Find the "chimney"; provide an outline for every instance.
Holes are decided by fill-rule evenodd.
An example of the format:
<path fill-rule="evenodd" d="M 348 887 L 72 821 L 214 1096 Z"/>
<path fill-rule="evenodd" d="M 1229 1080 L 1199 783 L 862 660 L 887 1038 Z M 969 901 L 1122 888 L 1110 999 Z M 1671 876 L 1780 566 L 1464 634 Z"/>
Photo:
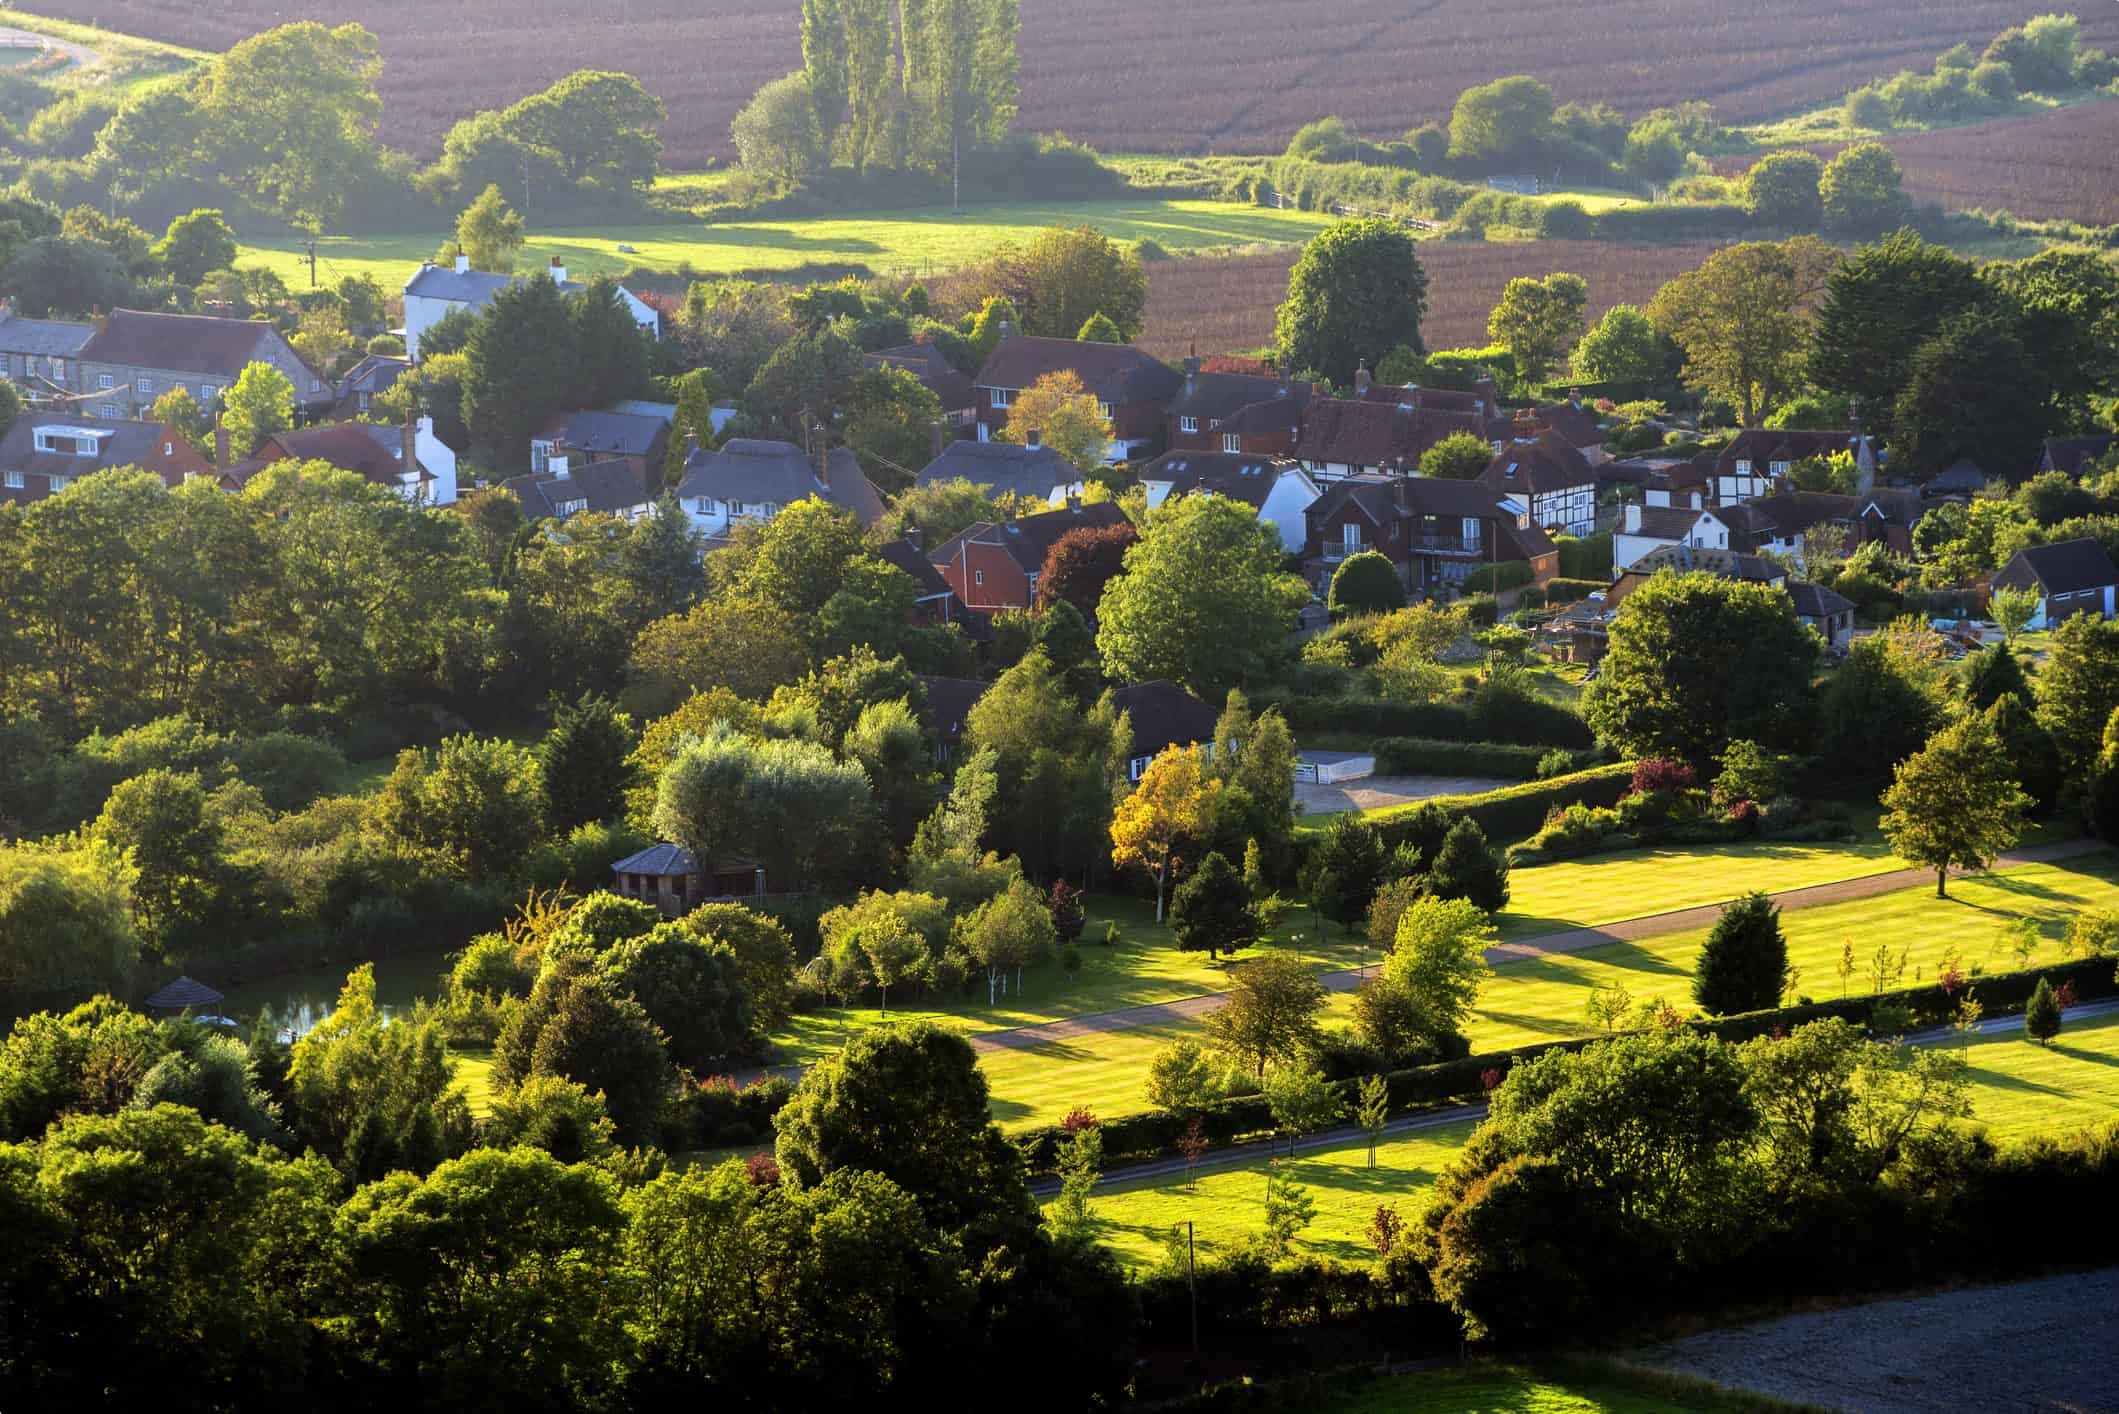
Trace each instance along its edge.
<path fill-rule="evenodd" d="M 555 455 L 549 457 L 547 463 L 547 471 L 554 479 L 565 480 L 569 475 L 570 459 L 567 455 Z"/>
<path fill-rule="evenodd" d="M 414 472 L 418 468 L 417 447 L 418 428 L 413 411 L 407 409 L 401 430 L 401 457 L 404 472 Z"/>
<path fill-rule="evenodd" d="M 1642 506 L 1636 502 L 1628 502 L 1625 507 L 1624 525 L 1627 533 L 1636 533 L 1640 530 L 1642 522 Z"/>
<path fill-rule="evenodd" d="M 555 284 L 562 285 L 567 282 L 567 269 L 560 256 L 552 256 L 550 263 L 550 275 Z"/>
<path fill-rule="evenodd" d="M 230 436 L 222 416 L 217 412 L 215 418 L 214 433 L 215 465 L 224 470 L 231 464 L 231 445 Z"/>
<path fill-rule="evenodd" d="M 945 450 L 948 439 L 946 425 L 942 419 L 935 419 L 931 425 L 931 459 L 939 459 Z"/>
<path fill-rule="evenodd" d="M 1066 509 L 1071 512 L 1079 514 L 1081 507 L 1081 500 L 1078 494 L 1070 490 L 1066 496 L 1065 501 Z"/>
<path fill-rule="evenodd" d="M 1027 448 L 1036 449 L 1042 446 L 1042 435 L 1040 429 L 1032 428 L 1027 431 L 1025 443 Z"/>
<path fill-rule="evenodd" d="M 1200 371 L 1200 361 L 1196 354 L 1185 358 L 1183 365 L 1183 371 L 1188 384 L 1195 381 Z"/>
<path fill-rule="evenodd" d="M 1365 398 L 1373 382 L 1372 376 L 1364 360 L 1358 364 L 1354 379 L 1354 386 L 1355 398 L 1359 400 Z"/>
<path fill-rule="evenodd" d="M 470 273 L 470 260 L 467 254 L 460 253 L 456 256 L 454 264 L 456 273 L 461 274 Z"/>
<path fill-rule="evenodd" d="M 1394 499 L 1397 509 L 1401 512 L 1410 512 L 1409 477 L 1401 475 L 1395 479 L 1394 488 Z"/>

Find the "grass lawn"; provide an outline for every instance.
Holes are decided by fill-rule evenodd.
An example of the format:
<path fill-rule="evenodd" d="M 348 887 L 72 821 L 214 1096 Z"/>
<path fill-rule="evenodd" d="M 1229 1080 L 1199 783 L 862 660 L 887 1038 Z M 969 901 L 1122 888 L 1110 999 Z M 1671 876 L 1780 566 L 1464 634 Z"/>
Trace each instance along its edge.
<path fill-rule="evenodd" d="M 1858 126 L 1849 120 L 1843 102 L 1771 122 L 1739 128 L 1736 135 L 1755 150 L 1824 143 L 1850 143 L 1999 121 L 2007 118 L 2027 116 L 2105 99 L 2108 95 L 2103 91 L 2083 89 L 2064 95 L 2024 94 L 2006 112 L 1976 115 L 1962 120 L 1895 125 L 1886 131 Z"/>
<path fill-rule="evenodd" d="M 1510 1366 L 1479 1363 L 1450 1369 L 1425 1371 L 1383 1379 L 1341 1399 L 1327 1401 L 1314 1414 L 1686 1414 L 1761 1408 L 1763 1402 L 1720 1392 L 1704 1383 L 1658 1376 L 1647 1372 L 1604 1371 L 1591 1366 L 1547 1373 Z"/>
<path fill-rule="evenodd" d="M 465 1093 L 474 1116 L 483 1119 L 490 1114 L 493 1095 L 493 1053 L 483 1048 L 453 1049 L 455 1087 Z"/>
<path fill-rule="evenodd" d="M 1998 1138 L 2018 1138 L 2038 1132 L 2062 1132 L 2084 1128 L 2119 1117 L 2119 1015 L 2106 1015 L 2066 1025 L 2050 1047 L 2032 1041 L 2019 1029 L 1978 1038 L 1968 1049 L 1976 1117 Z"/>
<path fill-rule="evenodd" d="M 121 91 L 188 73 L 214 56 L 206 52 L 153 41 L 139 36 L 8 9 L 0 13 L 0 27 L 24 30 L 93 49 L 97 57 L 93 64 L 72 66 L 39 76 L 57 87 L 87 87 Z"/>
<path fill-rule="evenodd" d="M 1172 252 L 1241 245 L 1302 243 L 1333 222 L 1331 216 L 1210 201 L 1136 199 L 1092 202 L 1013 203 L 968 207 L 960 214 L 936 207 L 871 212 L 842 218 L 668 223 L 534 230 L 517 258 L 519 270 L 537 270 L 558 255 L 574 278 L 629 268 L 674 272 L 687 265 L 701 275 L 789 269 L 814 263 L 859 263 L 880 274 L 893 271 L 928 275 L 976 261 L 1005 241 L 1024 242 L 1051 225 L 1087 223 L 1120 240 L 1153 239 Z M 421 235 L 327 237 L 318 243 L 319 277 L 332 283 L 349 274 L 371 274 L 387 289 L 397 289 L 448 237 L 440 229 Z M 295 288 L 306 288 L 308 273 L 298 239 L 248 241 L 239 252 L 238 265 L 272 268 Z"/>

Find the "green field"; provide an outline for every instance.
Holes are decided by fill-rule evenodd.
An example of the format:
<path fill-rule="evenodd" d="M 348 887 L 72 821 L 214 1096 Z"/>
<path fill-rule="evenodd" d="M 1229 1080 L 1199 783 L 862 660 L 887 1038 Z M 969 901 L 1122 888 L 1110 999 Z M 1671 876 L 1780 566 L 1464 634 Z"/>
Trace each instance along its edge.
<path fill-rule="evenodd" d="M 876 212 L 841 218 L 643 224 L 533 231 L 517 260 L 519 270 L 538 270 L 558 255 L 573 277 L 634 269 L 675 273 L 686 267 L 700 275 L 786 270 L 813 264 L 859 264 L 876 273 L 927 276 L 979 260 L 1003 242 L 1025 242 L 1052 225 L 1089 223 L 1120 241 L 1152 239 L 1173 252 L 1232 246 L 1302 243 L 1333 221 L 1326 215 L 1209 201 L 1142 199 L 1042 204 L 1014 203 L 969 207 L 959 214 L 938 207 Z M 333 282 L 346 275 L 371 274 L 386 289 L 396 289 L 450 237 L 438 230 L 418 235 L 328 237 L 318 242 L 318 279 Z M 309 270 L 298 239 L 248 241 L 239 252 L 238 265 L 269 267 L 296 288 L 306 287 Z"/>
<path fill-rule="evenodd" d="M 94 63 L 72 65 L 39 75 L 45 81 L 61 88 L 80 87 L 122 91 L 190 72 L 198 64 L 214 56 L 204 52 L 87 25 L 7 9 L 0 13 L 0 27 L 24 30 L 95 50 Z"/>
<path fill-rule="evenodd" d="M 1442 1370 L 1423 1371 L 1384 1379 L 1342 1399 L 1326 1401 L 1314 1414 L 1710 1414 L 1714 1411 L 1789 1408 L 1680 1377 L 1587 1366 L 1550 1372 L 1483 1363 Z"/>

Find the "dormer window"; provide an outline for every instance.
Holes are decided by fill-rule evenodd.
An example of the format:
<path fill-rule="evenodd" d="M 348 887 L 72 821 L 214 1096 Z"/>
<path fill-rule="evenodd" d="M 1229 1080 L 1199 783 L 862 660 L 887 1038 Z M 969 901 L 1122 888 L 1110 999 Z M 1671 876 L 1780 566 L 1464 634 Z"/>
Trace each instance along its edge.
<path fill-rule="evenodd" d="M 1774 461 L 1769 464 L 1770 473 L 1775 476 L 1781 476 L 1789 474 L 1791 467 L 1791 463 L 1784 461 Z"/>
<path fill-rule="evenodd" d="M 1738 459 L 1735 464 L 1736 473 L 1740 476 L 1750 476 L 1753 464 L 1747 459 Z"/>

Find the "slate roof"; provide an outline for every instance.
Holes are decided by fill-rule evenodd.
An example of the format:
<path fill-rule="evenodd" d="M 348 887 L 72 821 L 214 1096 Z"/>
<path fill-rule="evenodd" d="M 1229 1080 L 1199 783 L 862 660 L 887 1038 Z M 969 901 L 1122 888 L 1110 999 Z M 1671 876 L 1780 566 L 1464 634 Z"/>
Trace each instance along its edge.
<path fill-rule="evenodd" d="M 1100 528 L 1126 522 L 1125 514 L 1115 502 L 1106 502 L 1072 506 L 1007 521 L 975 523 L 931 553 L 929 557 L 934 564 L 946 563 L 957 554 L 959 546 L 977 544 L 1000 546 L 1026 575 L 1039 574 L 1052 545 L 1067 532 L 1083 528 Z"/>
<path fill-rule="evenodd" d="M 402 430 L 369 423 L 343 422 L 319 425 L 272 434 L 260 447 L 275 447 L 283 457 L 297 461 L 319 460 L 360 475 L 375 484 L 397 488 L 406 469 L 402 463 Z M 277 458 L 256 455 L 227 469 L 223 474 L 242 485 Z"/>
<path fill-rule="evenodd" d="M 1082 474 L 1049 446 L 1028 447 L 1015 444 L 958 439 L 951 442 L 914 478 L 918 488 L 959 479 L 990 488 L 990 495 L 1012 494 L 1048 501 L 1055 490 L 1082 481 Z"/>
<path fill-rule="evenodd" d="M 1686 572 L 1702 572 L 1726 579 L 1755 583 L 1775 583 L 1786 579 L 1786 572 L 1779 563 L 1767 557 L 1709 547 L 1672 545 L 1657 548 L 1642 556 L 1625 573 L 1646 576 L 1665 568 Z"/>
<path fill-rule="evenodd" d="M 395 356 L 379 355 L 366 355 L 339 382 L 340 398 L 363 390 L 372 394 L 387 391 L 404 372 L 409 371 L 412 365 L 409 359 Z"/>
<path fill-rule="evenodd" d="M 1293 407 L 1298 415 L 1314 393 L 1314 384 L 1258 375 L 1188 371 L 1170 402 L 1170 414 L 1197 417 L 1200 432 L 1228 430 L 1226 424 L 1237 412 L 1256 404 L 1277 402 Z M 1211 429 L 1209 423 L 1219 419 L 1225 426 Z"/>
<path fill-rule="evenodd" d="M 586 510 L 616 514 L 648 504 L 650 500 L 645 478 L 638 464 L 619 457 L 570 468 L 566 477 L 532 473 L 508 479 L 503 485 L 520 501 L 527 520 L 559 518 L 559 504 L 575 500 L 587 500 Z"/>
<path fill-rule="evenodd" d="M 1285 398 L 1278 397 L 1249 404 L 1224 417 L 1220 426 L 1211 430 L 1218 434 L 1255 437 L 1271 434 L 1282 434 L 1292 437 L 1299 435 L 1308 405 L 1307 399 L 1298 402 L 1293 396 Z"/>
<path fill-rule="evenodd" d="M 830 484 L 819 481 L 804 450 L 788 442 L 736 438 L 716 450 L 701 448 L 690 453 L 677 492 L 680 498 L 712 497 L 716 499 L 783 506 L 815 496 L 852 511 L 864 528 L 881 518 L 886 510 L 881 495 L 860 470 L 857 458 L 848 448 L 833 448 L 827 460 Z"/>
<path fill-rule="evenodd" d="M 75 479 L 101 469 L 130 466 L 160 470 L 161 446 L 174 436 L 161 423 L 95 418 L 68 413 L 24 412 L 0 439 L 0 469 Z M 88 456 L 36 451 L 35 432 L 44 429 L 75 428 L 107 431 L 111 434 L 98 440 L 98 455 Z"/>
<path fill-rule="evenodd" d="M 866 368 L 897 367 L 911 373 L 925 386 L 935 393 L 945 412 L 968 409 L 975 405 L 975 396 L 972 377 L 959 371 L 933 343 L 915 342 L 865 354 L 862 360 Z"/>
<path fill-rule="evenodd" d="M 1260 509 L 1283 473 L 1301 470 L 1295 460 L 1252 454 L 1179 450 L 1163 454 L 1141 468 L 1138 475 L 1141 481 L 1169 481 L 1169 499 L 1202 492 L 1222 495 Z"/>
<path fill-rule="evenodd" d="M 1644 507 L 1640 511 L 1639 529 L 1627 530 L 1622 527 L 1617 533 L 1661 540 L 1679 540 L 1688 535 L 1701 517 L 1716 512 L 1685 507 Z"/>
<path fill-rule="evenodd" d="M 2100 542 L 2088 536 L 2020 550 L 1992 580 L 1992 588 L 2034 586 L 2045 595 L 2072 593 L 2119 583 L 2119 572 Z"/>
<path fill-rule="evenodd" d="M 1836 591 L 1811 581 L 1790 579 L 1783 585 L 1793 601 L 1799 617 L 1819 620 L 1851 611 L 1856 605 Z"/>
<path fill-rule="evenodd" d="M 187 976 L 181 976 L 149 996 L 143 1005 L 150 1010 L 180 1010 L 193 1007 L 213 1005 L 224 1000 L 224 994 Z"/>
<path fill-rule="evenodd" d="M 1466 432 L 1485 437 L 1484 420 L 1472 414 L 1376 401 L 1317 399 L 1310 405 L 1296 452 L 1303 460 L 1356 466 L 1413 468 L 1426 450 L 1453 433 Z"/>
<path fill-rule="evenodd" d="M 1582 403 L 1570 401 L 1539 406 L 1532 410 L 1534 422 L 1543 429 L 1550 431 L 1575 448 L 1602 444 L 1605 439 L 1604 431 L 1598 425 L 1594 409 Z"/>
<path fill-rule="evenodd" d="M 1111 695 L 1118 710 L 1128 715 L 1132 731 L 1131 757 L 1155 756 L 1168 747 L 1212 742 L 1219 717 L 1217 709 L 1168 680 L 1152 680 L 1115 689 Z"/>
<path fill-rule="evenodd" d="M 1030 386 L 1043 376 L 1064 369 L 1074 371 L 1091 394 L 1114 405 L 1167 401 L 1182 385 L 1181 375 L 1135 346 L 1011 334 L 1000 341 L 974 379 L 977 387 L 1019 390 Z"/>
<path fill-rule="evenodd" d="M 878 558 L 907 574 L 915 582 L 917 599 L 922 600 L 950 596 L 953 591 L 924 553 L 905 540 L 899 539 L 882 545 L 874 551 Z"/>
<path fill-rule="evenodd" d="M 0 317 L 0 351 L 43 357 L 74 358 L 95 333 L 93 326 L 83 323 L 10 317 Z"/>
<path fill-rule="evenodd" d="M 466 304 L 474 308 L 482 307 L 500 290 L 521 277 L 517 275 L 475 271 L 458 272 L 452 267 L 439 266 L 430 262 L 422 265 L 406 283 L 403 293 L 407 295 Z M 565 281 L 558 286 L 562 293 L 574 293 L 586 287 L 579 282 Z M 546 273 L 541 269 L 533 273 Z"/>
<path fill-rule="evenodd" d="M 2042 469 L 2061 470 L 2072 476 L 2081 476 L 2090 463 L 2100 459 L 2119 445 L 2119 434 L 2106 433 L 2084 436 L 2047 439 L 2040 464 Z M 0 346 L 13 347 L 4 343 L 8 325 L 0 325 Z"/>
<path fill-rule="evenodd" d="M 671 423 L 658 417 L 603 410 L 579 410 L 557 416 L 546 424 L 546 435 L 569 446 L 592 452 L 615 454 L 644 455 L 652 453 L 658 444 L 666 445 Z"/>
<path fill-rule="evenodd" d="M 922 675 L 915 675 L 921 691 L 916 705 L 920 716 L 932 736 L 943 745 L 953 744 L 960 739 L 971 709 L 984 694 L 990 684 L 982 680 Z"/>
<path fill-rule="evenodd" d="M 84 361 L 208 375 L 234 380 L 250 362 L 259 360 L 261 346 L 271 342 L 284 342 L 269 322 L 119 309 L 112 311 L 105 324 L 79 351 L 78 358 Z"/>
<path fill-rule="evenodd" d="M 1552 431 L 1541 432 L 1534 442 L 1506 444 L 1479 479 L 1487 486 L 1498 492 L 1546 493 L 1597 484 L 1597 471 L 1568 439 Z"/>
<path fill-rule="evenodd" d="M 1977 494 L 1990 479 L 1983 469 L 1966 460 L 1960 460 L 1927 482 L 1924 488 L 1928 493 L 1936 495 L 1957 494 Z"/>
<path fill-rule="evenodd" d="M 1777 538 L 1791 538 L 1822 522 L 1855 520 L 1864 502 L 1855 496 L 1818 492 L 1791 491 L 1755 498 L 1740 507 L 1719 507 L 1715 513 L 1729 523 L 1722 513 L 1746 511 L 1751 514 L 1744 518 L 1754 524 L 1762 515 Z"/>
<path fill-rule="evenodd" d="M 611 868 L 614 873 L 626 873 L 662 877 L 687 876 L 697 872 L 697 861 L 690 851 L 678 845 L 669 843 L 657 843 L 623 859 L 613 862 Z"/>

